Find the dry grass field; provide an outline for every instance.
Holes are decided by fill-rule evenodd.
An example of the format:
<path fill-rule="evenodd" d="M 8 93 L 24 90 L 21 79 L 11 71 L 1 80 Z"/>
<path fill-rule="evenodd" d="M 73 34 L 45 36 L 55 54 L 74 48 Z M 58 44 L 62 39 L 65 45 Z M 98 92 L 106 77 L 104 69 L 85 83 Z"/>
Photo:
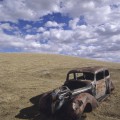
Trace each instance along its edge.
<path fill-rule="evenodd" d="M 65 80 L 67 71 L 71 69 L 86 66 L 91 66 L 100 65 L 105 66 L 109 68 L 111 73 L 111 77 L 115 86 L 115 89 L 111 95 L 96 109 L 92 112 L 88 113 L 86 118 L 83 119 L 88 120 L 120 120 L 120 65 L 119 63 L 115 63 L 103 62 L 86 59 L 81 59 L 76 57 L 72 57 L 59 55 L 37 54 L 2 54 L 1 52 L 0 57 L 0 120 L 24 120 L 22 119 L 31 120 L 50 120 L 55 118 L 48 118 L 47 116 L 41 115 L 43 114 L 38 115 L 38 111 L 35 103 L 37 103 L 40 94 L 62 85 Z"/>

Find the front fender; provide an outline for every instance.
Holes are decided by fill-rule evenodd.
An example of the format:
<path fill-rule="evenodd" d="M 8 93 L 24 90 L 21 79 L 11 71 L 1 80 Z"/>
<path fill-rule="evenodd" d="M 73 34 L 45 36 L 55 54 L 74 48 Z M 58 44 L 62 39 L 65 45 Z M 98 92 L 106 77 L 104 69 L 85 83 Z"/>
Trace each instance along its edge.
<path fill-rule="evenodd" d="M 68 113 L 66 114 L 70 115 L 71 118 L 77 118 L 77 117 L 81 116 L 85 109 L 88 109 L 85 107 L 89 104 L 91 107 L 93 109 L 97 107 L 98 107 L 98 103 L 94 96 L 90 95 L 92 94 L 86 93 L 80 93 L 80 94 L 73 98 L 73 101 L 72 99 L 68 106 L 68 111 L 67 109 Z"/>
<path fill-rule="evenodd" d="M 51 106 L 49 105 L 51 105 L 50 101 L 51 103 L 50 98 L 51 91 L 50 91 L 46 93 L 43 93 L 40 99 L 39 100 L 39 108 L 40 112 L 50 115 L 48 114 L 51 114 Z"/>

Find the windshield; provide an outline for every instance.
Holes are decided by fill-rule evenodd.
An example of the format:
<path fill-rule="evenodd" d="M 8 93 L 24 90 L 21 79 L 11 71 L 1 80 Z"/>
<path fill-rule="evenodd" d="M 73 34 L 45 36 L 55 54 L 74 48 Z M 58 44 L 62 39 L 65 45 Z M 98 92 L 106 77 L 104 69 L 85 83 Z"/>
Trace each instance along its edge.
<path fill-rule="evenodd" d="M 85 72 L 83 73 L 78 72 L 80 73 L 76 72 L 74 73 L 70 73 L 68 76 L 68 80 L 94 80 L 94 74 L 92 73 Z"/>

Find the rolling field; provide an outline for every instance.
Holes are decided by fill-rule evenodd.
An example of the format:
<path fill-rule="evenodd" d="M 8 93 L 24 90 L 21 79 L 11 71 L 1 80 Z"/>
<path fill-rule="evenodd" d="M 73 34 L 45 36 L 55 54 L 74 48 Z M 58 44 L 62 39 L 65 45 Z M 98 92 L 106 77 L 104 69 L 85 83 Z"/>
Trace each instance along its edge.
<path fill-rule="evenodd" d="M 93 66 L 97 65 L 98 66 L 100 65 L 108 67 L 110 69 L 111 77 L 115 86 L 115 89 L 109 97 L 96 109 L 92 112 L 87 114 L 86 118 L 83 119 L 88 120 L 120 120 L 120 63 L 118 63 L 102 62 L 93 60 L 77 58 L 78 57 L 72 57 L 59 55 L 37 54 L 2 54 L 1 52 L 0 57 L 0 120 L 24 120 L 22 119 L 31 120 L 51 120 L 55 118 L 48 118 L 48 117 L 41 114 L 39 115 L 36 103 L 37 104 L 40 93 L 41 94 L 44 92 L 51 90 L 63 84 L 65 80 L 67 72 L 71 69 L 86 66 Z"/>

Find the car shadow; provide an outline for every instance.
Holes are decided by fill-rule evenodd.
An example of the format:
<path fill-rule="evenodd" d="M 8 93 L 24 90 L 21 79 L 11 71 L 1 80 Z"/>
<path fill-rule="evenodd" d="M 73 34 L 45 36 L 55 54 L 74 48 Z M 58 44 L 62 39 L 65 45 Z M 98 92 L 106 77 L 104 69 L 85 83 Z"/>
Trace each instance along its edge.
<path fill-rule="evenodd" d="M 32 106 L 21 109 L 17 115 L 16 114 L 15 118 L 24 119 L 33 120 L 37 120 L 38 116 L 39 118 L 39 120 L 40 120 L 40 116 L 41 118 L 41 120 L 47 120 L 47 118 L 45 118 L 45 115 L 39 112 L 39 107 L 38 106 L 40 97 L 42 96 L 42 94 L 31 98 L 30 101 L 33 105 Z"/>
<path fill-rule="evenodd" d="M 55 116 L 48 116 L 42 113 L 40 113 L 39 109 L 38 105 L 39 107 L 38 103 L 39 105 L 39 100 L 42 95 L 42 94 L 31 98 L 30 101 L 33 105 L 32 106 L 21 109 L 17 115 L 14 117 L 20 119 L 37 120 L 60 120 L 63 119 Z M 80 119 L 78 120 L 85 120 L 86 118 L 86 116 L 84 116 Z M 69 119 L 64 119 L 67 120 Z"/>

